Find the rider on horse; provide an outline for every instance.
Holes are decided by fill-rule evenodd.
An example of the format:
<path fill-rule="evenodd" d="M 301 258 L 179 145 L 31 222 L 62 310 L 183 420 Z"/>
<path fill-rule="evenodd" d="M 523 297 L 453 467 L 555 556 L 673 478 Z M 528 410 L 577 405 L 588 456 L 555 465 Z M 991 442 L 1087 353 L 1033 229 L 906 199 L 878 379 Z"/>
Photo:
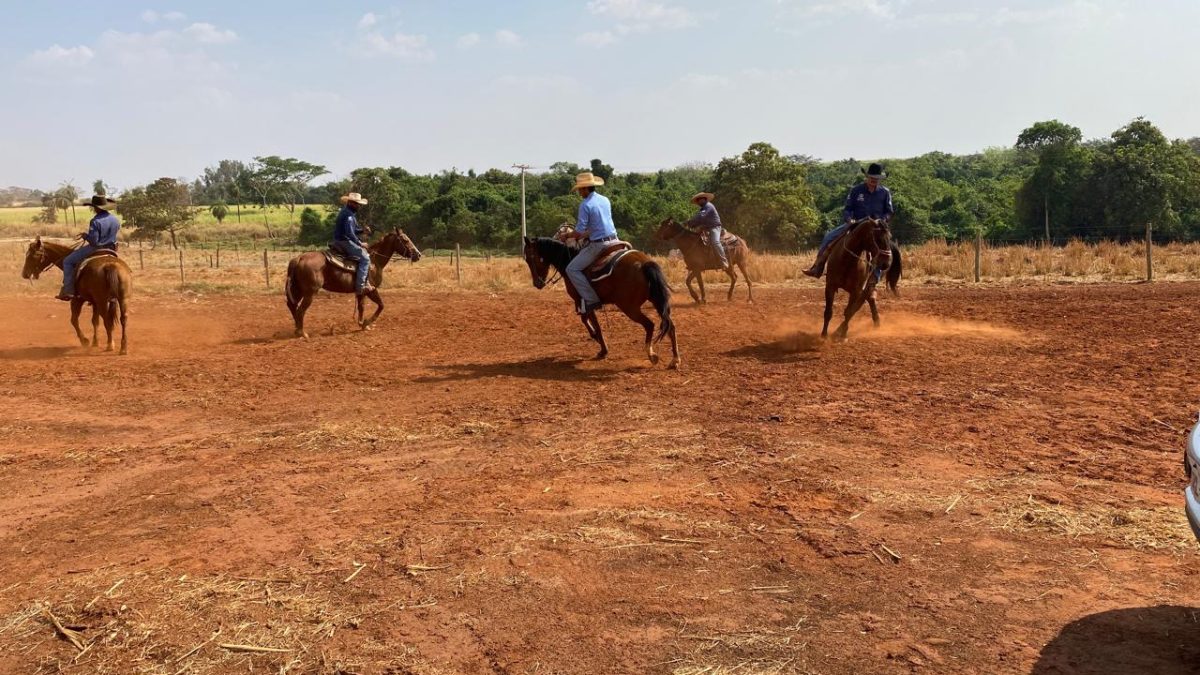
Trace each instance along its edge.
<path fill-rule="evenodd" d="M 370 266 L 370 256 L 360 237 L 366 230 L 359 225 L 356 215 L 357 211 L 369 202 L 358 193 L 352 192 L 339 198 L 344 207 L 338 212 L 331 248 L 339 251 L 356 262 L 355 293 L 360 296 L 369 293 L 375 289 L 367 282 Z"/>
<path fill-rule="evenodd" d="M 575 231 L 565 235 L 570 239 L 587 240 L 583 247 L 567 266 L 566 274 L 580 297 L 577 313 L 586 315 L 603 305 L 587 277 L 586 270 L 599 258 L 606 248 L 605 243 L 617 241 L 617 233 L 613 221 L 609 199 L 596 192 L 596 187 L 604 184 L 604 180 L 588 171 L 577 175 L 573 189 L 584 199 L 579 207 Z"/>
<path fill-rule="evenodd" d="M 723 227 L 719 214 L 712 202 L 714 194 L 706 192 L 702 192 L 695 195 L 691 201 L 699 207 L 699 212 L 684 224 L 689 228 L 706 232 L 708 244 L 713 250 L 722 268 L 728 270 L 730 266 L 722 241 Z"/>
<path fill-rule="evenodd" d="M 109 211 L 118 203 L 104 195 L 95 195 L 83 205 L 92 207 L 95 214 L 90 223 L 88 232 L 77 235 L 77 238 L 86 242 L 63 260 L 63 285 L 56 299 L 70 301 L 75 298 L 76 271 L 80 263 L 100 249 L 115 249 L 121 222 Z"/>
<path fill-rule="evenodd" d="M 848 195 L 843 213 L 843 223 L 826 234 L 820 246 L 818 257 L 813 266 L 803 273 L 817 279 L 822 276 L 831 246 L 835 241 L 848 232 L 860 221 L 868 218 L 889 221 L 894 214 L 894 210 L 890 191 L 879 183 L 886 175 L 881 164 L 873 163 L 863 172 L 867 175 L 864 183 L 856 185 Z"/>

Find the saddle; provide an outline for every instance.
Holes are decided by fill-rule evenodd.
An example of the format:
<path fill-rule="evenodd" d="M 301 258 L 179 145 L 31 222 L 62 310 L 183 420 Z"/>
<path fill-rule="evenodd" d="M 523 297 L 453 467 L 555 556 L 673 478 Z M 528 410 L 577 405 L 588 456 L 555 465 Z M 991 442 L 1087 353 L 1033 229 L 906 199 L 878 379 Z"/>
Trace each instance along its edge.
<path fill-rule="evenodd" d="M 118 257 L 116 245 L 110 247 L 105 247 L 97 248 L 82 261 L 76 269 L 75 277 L 78 279 L 84 270 L 91 264 L 96 261 L 105 259 Z"/>
<path fill-rule="evenodd" d="M 590 281 L 595 282 L 603 280 L 612 274 L 621 258 L 634 250 L 631 244 L 619 240 L 611 243 L 606 243 L 604 250 L 596 260 L 586 271 Z"/>
<path fill-rule="evenodd" d="M 741 244 L 741 238 L 723 229 L 721 240 L 722 245 L 727 249 Z M 701 233 L 701 238 L 704 245 L 711 248 L 712 242 L 711 243 L 710 231 L 706 230 Z"/>
<path fill-rule="evenodd" d="M 330 246 L 323 253 L 327 262 L 337 268 L 351 273 L 355 273 L 357 269 L 357 261 L 348 257 L 341 251 Z"/>

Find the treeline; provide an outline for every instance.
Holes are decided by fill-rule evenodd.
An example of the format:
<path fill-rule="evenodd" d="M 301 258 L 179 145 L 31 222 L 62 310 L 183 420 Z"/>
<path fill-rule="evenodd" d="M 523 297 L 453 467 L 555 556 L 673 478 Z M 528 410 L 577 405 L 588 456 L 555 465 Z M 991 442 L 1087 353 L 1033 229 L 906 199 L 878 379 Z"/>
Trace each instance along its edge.
<path fill-rule="evenodd" d="M 901 242 L 916 243 L 932 238 L 961 239 L 981 235 L 992 241 L 1129 239 L 1142 238 L 1149 224 L 1158 239 L 1200 239 L 1200 138 L 1170 141 L 1150 122 L 1139 117 L 1102 139 L 1084 141 L 1079 128 L 1054 120 L 1036 123 L 1016 137 L 1014 145 L 964 156 L 935 152 L 908 159 L 883 159 L 897 210 L 894 229 Z M 500 169 L 419 175 L 398 167 L 357 169 L 346 180 L 314 184 L 327 168 L 295 159 L 270 156 L 247 163 L 225 159 L 191 183 L 166 179 L 123 193 L 125 223 L 151 234 L 177 231 L 188 226 L 180 205 L 209 207 L 218 218 L 239 217 L 242 206 L 335 204 L 346 191 L 362 192 L 370 201 L 361 218 L 376 228 L 402 226 L 424 246 L 515 248 L 520 235 L 521 175 Z M 725 224 L 760 249 L 790 250 L 815 244 L 823 233 L 839 222 L 845 193 L 860 179 L 863 162 L 853 159 L 825 163 L 803 155 L 786 156 L 767 143 L 755 143 L 741 154 L 711 165 L 699 164 L 652 172 L 621 172 L 597 158 L 586 165 L 562 162 L 525 177 L 528 229 L 531 234 L 549 234 L 564 222 L 573 222 L 579 198 L 569 193 L 575 173 L 588 170 L 604 178 L 620 234 L 646 248 L 659 222 L 669 216 L 680 220 L 693 214 L 690 197 L 701 190 L 713 192 Z M 302 243 L 316 244 L 329 239 L 334 214 L 303 208 L 297 218 Z"/>

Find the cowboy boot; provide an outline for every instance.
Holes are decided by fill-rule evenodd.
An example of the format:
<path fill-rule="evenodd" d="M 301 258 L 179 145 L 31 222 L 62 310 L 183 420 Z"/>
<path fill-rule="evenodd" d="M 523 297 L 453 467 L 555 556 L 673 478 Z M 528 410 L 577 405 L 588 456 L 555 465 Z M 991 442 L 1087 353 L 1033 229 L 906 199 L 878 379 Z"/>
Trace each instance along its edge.
<path fill-rule="evenodd" d="M 830 250 L 833 247 L 832 246 L 821 252 L 811 268 L 802 272 L 804 274 L 813 278 L 820 278 L 823 274 Z"/>

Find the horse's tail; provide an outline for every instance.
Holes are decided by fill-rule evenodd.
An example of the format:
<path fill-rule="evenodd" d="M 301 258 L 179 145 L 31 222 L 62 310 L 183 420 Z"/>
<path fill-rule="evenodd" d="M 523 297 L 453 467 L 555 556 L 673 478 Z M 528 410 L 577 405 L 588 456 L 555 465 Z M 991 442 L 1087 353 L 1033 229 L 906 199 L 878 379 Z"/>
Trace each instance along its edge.
<path fill-rule="evenodd" d="M 659 330 L 654 340 L 655 344 L 660 341 L 670 332 L 673 327 L 670 302 L 671 288 L 661 267 L 657 262 L 650 261 L 643 264 L 642 271 L 648 285 L 649 298 L 655 309 L 661 317 L 661 322 Z"/>
<path fill-rule="evenodd" d="M 897 285 L 901 278 L 902 274 L 902 261 L 900 249 L 896 245 L 892 245 L 892 262 L 887 272 L 886 279 L 888 287 L 894 295 L 899 295 Z"/>
<path fill-rule="evenodd" d="M 292 286 L 293 286 L 295 274 L 295 270 L 297 262 L 295 258 L 289 261 L 286 278 L 284 286 L 286 300 L 289 305 L 294 307 L 299 303 L 294 299 Z"/>
<path fill-rule="evenodd" d="M 124 297 L 125 293 L 124 285 L 121 279 L 118 266 L 114 265 L 108 265 L 105 269 L 105 278 L 109 293 L 108 305 L 105 311 L 111 315 L 117 308 L 121 299 Z"/>

